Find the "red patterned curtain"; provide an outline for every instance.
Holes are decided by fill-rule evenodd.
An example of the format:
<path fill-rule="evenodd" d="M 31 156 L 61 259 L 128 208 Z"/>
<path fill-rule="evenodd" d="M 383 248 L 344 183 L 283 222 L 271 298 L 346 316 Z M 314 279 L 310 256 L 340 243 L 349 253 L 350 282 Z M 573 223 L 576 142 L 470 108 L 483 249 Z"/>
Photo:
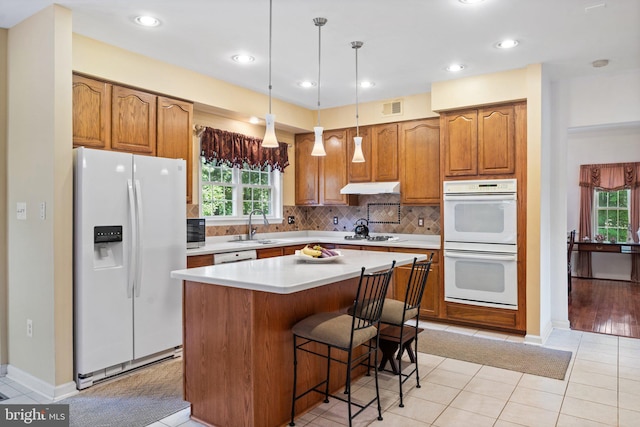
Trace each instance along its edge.
<path fill-rule="evenodd" d="M 592 219 L 591 215 L 593 191 L 595 187 L 611 191 L 627 188 L 631 189 L 630 223 L 634 242 L 639 243 L 636 233 L 640 226 L 640 162 L 630 163 L 602 164 L 580 165 L 580 172 L 581 199 L 580 208 L 580 238 L 587 236 L 592 237 L 591 230 Z M 580 253 L 578 260 L 578 274 L 590 278 L 592 274 L 590 253 Z M 632 254 L 632 263 L 631 280 L 635 282 L 640 281 L 640 255 Z"/>
<path fill-rule="evenodd" d="M 206 127 L 201 136 L 201 154 L 208 162 L 212 162 L 240 168 L 246 165 L 264 170 L 269 166 L 273 169 L 283 172 L 285 168 L 289 165 L 288 156 L 288 147 L 286 143 L 279 142 L 279 148 L 262 148 L 262 139 L 252 137 L 240 134 L 212 128 Z"/>

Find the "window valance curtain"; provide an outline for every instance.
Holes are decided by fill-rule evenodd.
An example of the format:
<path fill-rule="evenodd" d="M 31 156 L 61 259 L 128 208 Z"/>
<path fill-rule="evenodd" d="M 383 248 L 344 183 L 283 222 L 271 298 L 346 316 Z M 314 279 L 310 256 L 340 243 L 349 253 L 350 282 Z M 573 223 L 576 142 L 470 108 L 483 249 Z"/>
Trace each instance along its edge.
<path fill-rule="evenodd" d="M 581 239 L 585 237 L 593 238 L 592 221 L 593 197 L 595 188 L 613 191 L 627 188 L 631 189 L 630 202 L 630 213 L 631 237 L 636 244 L 638 237 L 635 232 L 640 226 L 640 162 L 632 163 L 598 164 L 581 165 L 579 183 L 581 188 L 580 197 L 580 212 L 579 235 Z M 577 270 L 578 275 L 584 277 L 592 277 L 591 253 L 587 252 L 580 252 L 578 257 Z M 640 258 L 639 254 L 632 254 L 631 281 L 640 282 Z"/>
<path fill-rule="evenodd" d="M 286 143 L 279 142 L 279 148 L 262 148 L 262 139 L 223 130 L 205 127 L 201 137 L 201 154 L 208 162 L 212 162 L 240 168 L 246 164 L 250 166 L 264 170 L 270 166 L 272 169 L 282 171 L 289 165 L 288 156 L 288 147 Z"/>

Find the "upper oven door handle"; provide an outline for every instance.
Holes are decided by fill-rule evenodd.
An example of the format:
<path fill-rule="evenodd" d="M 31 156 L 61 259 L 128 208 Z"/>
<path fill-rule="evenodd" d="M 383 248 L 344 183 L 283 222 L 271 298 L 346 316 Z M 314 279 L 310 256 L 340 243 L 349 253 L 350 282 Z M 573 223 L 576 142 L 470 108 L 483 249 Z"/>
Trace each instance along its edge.
<path fill-rule="evenodd" d="M 443 196 L 444 200 L 449 201 L 484 201 L 482 202 L 491 201 L 508 201 L 517 200 L 517 195 L 514 193 L 510 194 L 482 194 L 456 195 L 446 194 Z"/>
<path fill-rule="evenodd" d="M 517 254 L 490 253 L 488 252 L 474 252 L 450 251 L 444 250 L 444 256 L 451 258 L 469 259 L 473 259 L 480 260 L 478 259 L 501 261 L 517 261 Z"/>

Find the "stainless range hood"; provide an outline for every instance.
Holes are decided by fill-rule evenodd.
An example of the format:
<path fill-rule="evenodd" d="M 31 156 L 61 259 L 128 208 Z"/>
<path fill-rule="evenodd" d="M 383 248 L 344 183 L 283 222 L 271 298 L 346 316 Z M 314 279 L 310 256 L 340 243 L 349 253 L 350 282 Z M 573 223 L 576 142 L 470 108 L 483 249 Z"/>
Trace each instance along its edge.
<path fill-rule="evenodd" d="M 348 184 L 340 190 L 340 194 L 400 194 L 400 183 L 396 181 L 392 182 L 374 182 L 352 183 Z"/>

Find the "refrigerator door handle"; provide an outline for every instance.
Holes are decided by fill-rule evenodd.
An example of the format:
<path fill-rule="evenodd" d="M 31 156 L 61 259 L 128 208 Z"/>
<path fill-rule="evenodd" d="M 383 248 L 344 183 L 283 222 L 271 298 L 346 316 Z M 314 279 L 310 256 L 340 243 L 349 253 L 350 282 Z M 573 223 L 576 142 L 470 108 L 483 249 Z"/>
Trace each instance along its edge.
<path fill-rule="evenodd" d="M 137 234 L 136 257 L 136 270 L 135 293 L 136 298 L 140 296 L 141 287 L 142 265 L 142 259 L 141 255 L 142 251 L 143 219 L 141 192 L 141 185 L 139 180 L 135 180 L 136 211 L 137 213 L 136 217 L 137 221 Z"/>
<path fill-rule="evenodd" d="M 137 237 L 136 206 L 135 205 L 133 183 L 131 179 L 127 179 L 127 184 L 129 204 L 129 213 L 131 228 L 131 243 L 129 253 L 129 265 L 127 287 L 127 297 L 132 299 L 132 296 L 134 285 L 136 269 Z"/>

